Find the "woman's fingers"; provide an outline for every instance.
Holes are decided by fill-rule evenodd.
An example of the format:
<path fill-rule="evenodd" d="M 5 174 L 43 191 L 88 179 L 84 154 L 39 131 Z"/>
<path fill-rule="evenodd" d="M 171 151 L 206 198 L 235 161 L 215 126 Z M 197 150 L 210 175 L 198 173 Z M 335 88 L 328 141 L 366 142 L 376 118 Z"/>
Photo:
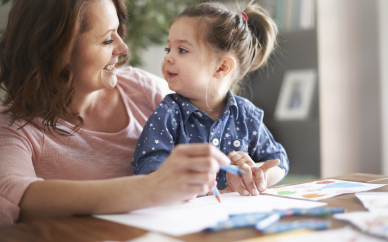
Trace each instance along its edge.
<path fill-rule="evenodd" d="M 219 169 L 220 165 L 225 166 L 230 164 L 230 159 L 224 154 L 211 144 L 183 144 L 175 147 L 161 167 L 151 174 L 154 186 L 158 187 L 157 192 L 155 192 L 156 200 L 164 201 L 165 203 L 169 203 L 183 201 L 194 198 L 198 195 L 207 194 L 216 184 L 215 176 Z"/>
<path fill-rule="evenodd" d="M 199 184 L 208 184 L 209 187 L 214 187 L 215 182 L 216 182 L 212 173 L 203 172 L 199 173 L 190 172 L 190 173 L 186 175 L 181 179 L 188 184 L 192 185 Z"/>

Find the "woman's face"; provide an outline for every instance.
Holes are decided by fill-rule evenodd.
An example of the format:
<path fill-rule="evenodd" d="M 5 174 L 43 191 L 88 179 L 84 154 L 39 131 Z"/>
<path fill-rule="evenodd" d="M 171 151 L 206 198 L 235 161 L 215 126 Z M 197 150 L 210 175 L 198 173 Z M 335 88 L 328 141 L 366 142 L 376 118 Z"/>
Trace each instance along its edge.
<path fill-rule="evenodd" d="M 77 92 L 86 94 L 98 90 L 105 88 L 111 89 L 116 86 L 117 81 L 115 65 L 118 61 L 118 57 L 127 53 L 128 49 L 117 32 L 119 22 L 115 6 L 112 0 L 99 0 L 93 2 L 86 12 L 86 17 L 88 22 L 91 26 L 90 30 L 81 34 L 73 56 L 71 65 L 72 67 L 75 88 Z"/>

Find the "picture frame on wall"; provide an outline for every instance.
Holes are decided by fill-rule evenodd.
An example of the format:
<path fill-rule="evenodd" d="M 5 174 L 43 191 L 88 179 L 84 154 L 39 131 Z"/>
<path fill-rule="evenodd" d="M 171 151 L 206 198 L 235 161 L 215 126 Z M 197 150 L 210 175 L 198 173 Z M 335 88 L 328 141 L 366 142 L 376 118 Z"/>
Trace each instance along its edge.
<path fill-rule="evenodd" d="M 289 70 L 285 72 L 283 79 L 274 114 L 275 120 L 280 121 L 305 120 L 308 119 L 317 80 L 317 74 L 315 69 L 301 69 L 297 70 Z"/>

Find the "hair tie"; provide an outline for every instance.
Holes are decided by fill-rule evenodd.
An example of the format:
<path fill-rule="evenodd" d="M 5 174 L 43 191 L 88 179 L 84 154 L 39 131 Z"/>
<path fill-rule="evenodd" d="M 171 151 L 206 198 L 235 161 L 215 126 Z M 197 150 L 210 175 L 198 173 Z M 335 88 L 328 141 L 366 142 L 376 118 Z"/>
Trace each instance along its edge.
<path fill-rule="evenodd" d="M 245 21 L 248 21 L 248 17 L 246 13 L 243 11 L 242 11 L 238 13 L 242 15 L 242 19 Z"/>

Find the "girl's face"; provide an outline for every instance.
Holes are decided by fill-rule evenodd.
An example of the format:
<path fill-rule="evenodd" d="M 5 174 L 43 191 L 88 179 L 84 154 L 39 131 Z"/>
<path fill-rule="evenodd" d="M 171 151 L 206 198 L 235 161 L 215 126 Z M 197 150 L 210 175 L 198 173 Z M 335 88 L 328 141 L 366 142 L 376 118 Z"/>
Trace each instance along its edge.
<path fill-rule="evenodd" d="M 77 92 L 88 93 L 105 88 L 111 89 L 116 86 L 117 80 L 114 66 L 118 61 L 118 57 L 127 53 L 128 49 L 117 32 L 119 22 L 114 3 L 110 0 L 100 0 L 94 2 L 88 9 L 86 13 L 87 20 L 91 26 L 90 30 L 80 35 L 78 43 L 76 47 L 75 53 L 72 58 L 72 69 L 74 76 L 74 84 Z"/>
<path fill-rule="evenodd" d="M 200 101 L 206 100 L 206 91 L 210 91 L 207 87 L 210 83 L 208 82 L 212 79 L 214 71 L 216 68 L 216 62 L 211 60 L 203 60 L 206 55 L 202 55 L 196 37 L 197 30 L 194 19 L 183 17 L 173 23 L 170 29 L 169 36 L 167 41 L 168 45 L 166 49 L 167 53 L 162 63 L 162 72 L 169 85 L 170 89 L 190 99 Z M 203 46 L 201 50 L 205 49 Z"/>

